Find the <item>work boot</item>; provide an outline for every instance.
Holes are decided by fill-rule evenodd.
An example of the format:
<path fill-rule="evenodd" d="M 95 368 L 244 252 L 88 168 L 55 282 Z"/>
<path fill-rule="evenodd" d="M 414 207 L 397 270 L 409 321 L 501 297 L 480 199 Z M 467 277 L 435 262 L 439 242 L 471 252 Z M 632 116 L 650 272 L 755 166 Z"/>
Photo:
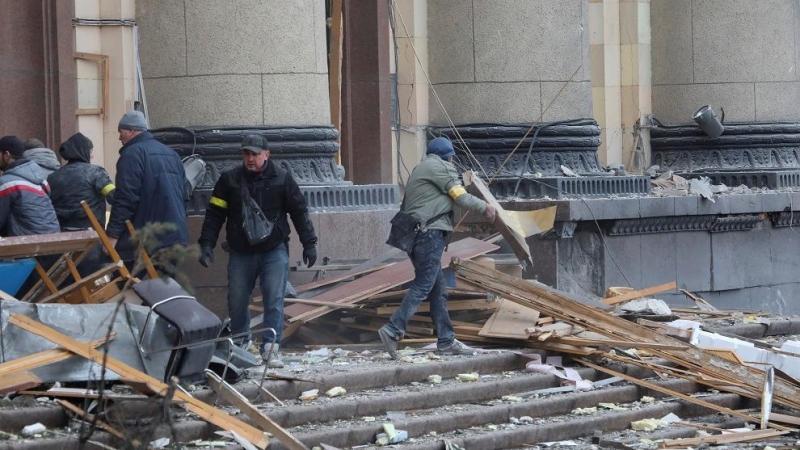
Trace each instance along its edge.
<path fill-rule="evenodd" d="M 387 351 L 391 359 L 396 360 L 398 356 L 397 353 L 397 341 L 387 332 L 383 326 L 378 331 L 379 336 Z"/>
<path fill-rule="evenodd" d="M 266 343 L 262 351 L 262 359 L 265 364 L 267 368 L 271 368 L 278 369 L 286 367 L 280 357 L 280 345 L 272 343 Z"/>
<path fill-rule="evenodd" d="M 474 355 L 477 351 L 477 350 L 464 344 L 459 341 L 454 339 L 453 343 L 450 346 L 443 349 L 437 349 L 438 353 L 442 355 Z"/>

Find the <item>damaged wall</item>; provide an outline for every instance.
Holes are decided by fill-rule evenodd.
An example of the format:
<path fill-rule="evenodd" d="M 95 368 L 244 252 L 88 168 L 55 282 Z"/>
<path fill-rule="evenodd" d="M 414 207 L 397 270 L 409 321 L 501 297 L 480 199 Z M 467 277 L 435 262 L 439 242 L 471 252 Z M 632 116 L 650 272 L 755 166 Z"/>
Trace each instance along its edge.
<path fill-rule="evenodd" d="M 792 0 L 651 0 L 653 109 L 655 116 L 664 123 L 689 122 L 694 112 L 702 105 L 710 104 L 724 108 L 728 121 L 800 121 L 800 77 L 797 66 L 800 55 L 800 3 Z"/>

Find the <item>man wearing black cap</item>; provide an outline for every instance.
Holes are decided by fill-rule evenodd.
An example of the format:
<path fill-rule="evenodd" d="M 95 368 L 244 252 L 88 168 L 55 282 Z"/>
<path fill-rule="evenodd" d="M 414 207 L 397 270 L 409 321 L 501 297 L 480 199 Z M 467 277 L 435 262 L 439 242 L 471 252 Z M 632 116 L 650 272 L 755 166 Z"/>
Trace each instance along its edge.
<path fill-rule="evenodd" d="M 227 222 L 226 235 L 230 250 L 228 265 L 228 306 L 232 333 L 236 335 L 250 332 L 249 303 L 256 279 L 259 278 L 264 310 L 264 326 L 275 329 L 277 336 L 264 332 L 260 350 L 265 361 L 273 368 L 284 367 L 278 352 L 283 325 L 284 297 L 288 274 L 288 244 L 290 230 L 286 214 L 291 218 L 303 247 L 303 260 L 309 268 L 313 266 L 317 258 L 316 246 L 317 238 L 308 214 L 306 202 L 292 174 L 279 167 L 271 160 L 266 139 L 260 135 L 248 135 L 242 141 L 242 154 L 243 166 L 234 168 L 222 173 L 214 188 L 206 213 L 199 242 L 201 247 L 200 263 L 207 268 L 213 261 L 213 251 L 223 224 Z M 249 202 L 249 197 L 253 200 L 269 222 L 273 224 L 271 232 L 254 244 L 243 226 L 243 212 Z M 246 348 L 250 340 L 243 336 L 236 343 Z"/>
<path fill-rule="evenodd" d="M 57 233 L 60 229 L 54 209 L 49 197 L 50 188 L 39 166 L 34 162 L 23 157 L 25 150 L 22 141 L 15 136 L 6 136 L 0 139 L 0 170 L 2 174 L 0 178 L 0 236 L 15 236 Z"/>
<path fill-rule="evenodd" d="M 106 232 L 126 265 L 132 266 L 136 256 L 125 222 L 129 219 L 137 230 L 149 224 L 171 224 L 171 230 L 165 230 L 157 236 L 158 244 L 146 250 L 152 255 L 157 269 L 168 275 L 173 275 L 174 267 L 158 266 L 159 259 L 171 266 L 172 261 L 164 261 L 155 254 L 161 250 L 177 245 L 188 245 L 188 235 L 187 216 L 185 203 L 188 199 L 184 168 L 179 155 L 172 149 L 159 142 L 148 132 L 145 117 L 140 111 L 133 110 L 125 113 L 118 125 L 119 138 L 123 145 L 116 166 L 116 188 Z"/>
<path fill-rule="evenodd" d="M 436 333 L 438 352 L 445 355 L 472 354 L 474 350 L 455 339 L 454 329 L 447 308 L 447 296 L 441 264 L 441 259 L 448 233 L 453 232 L 452 213 L 454 205 L 479 213 L 491 222 L 495 219 L 496 210 L 484 201 L 467 193 L 461 183 L 456 169 L 452 162 L 455 152 L 451 141 L 445 137 L 437 137 L 428 144 L 427 155 L 412 172 L 407 182 L 402 207 L 403 211 L 411 215 L 421 226 L 414 238 L 414 244 L 408 255 L 414 268 L 415 277 L 399 307 L 391 316 L 389 322 L 379 329 L 379 336 L 392 359 L 397 359 L 397 343 L 404 335 L 408 323 L 423 300 L 430 301 L 430 312 Z"/>

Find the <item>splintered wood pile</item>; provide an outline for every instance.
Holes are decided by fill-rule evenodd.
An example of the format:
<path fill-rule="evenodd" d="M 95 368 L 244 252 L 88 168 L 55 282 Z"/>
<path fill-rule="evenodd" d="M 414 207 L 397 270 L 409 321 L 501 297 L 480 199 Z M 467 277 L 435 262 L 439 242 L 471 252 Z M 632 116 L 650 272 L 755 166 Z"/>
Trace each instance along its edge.
<path fill-rule="evenodd" d="M 800 382 L 789 376 L 777 376 L 767 390 L 768 370 L 762 365 L 745 364 L 732 350 L 704 349 L 687 343 L 693 330 L 668 325 L 641 317 L 634 322 L 618 317 L 612 310 L 590 306 L 566 294 L 539 283 L 513 277 L 484 264 L 467 260 L 489 252 L 492 246 L 475 238 L 456 242 L 442 259 L 453 257 L 450 268 L 459 281 L 457 287 L 449 289 L 448 305 L 458 339 L 479 346 L 485 345 L 538 349 L 570 355 L 584 365 L 643 386 L 761 426 L 783 431 L 795 429 L 798 414 L 788 414 L 789 420 L 770 417 L 768 409 L 760 415 L 726 408 L 618 372 L 608 367 L 608 362 L 620 362 L 650 369 L 659 375 L 682 378 L 722 391 L 757 400 L 769 397 L 771 403 L 791 411 L 800 411 Z M 388 266 L 350 282 L 338 285 L 311 298 L 330 302 L 327 306 L 295 305 L 287 308 L 292 333 L 305 342 L 320 344 L 320 338 L 331 344 L 374 342 L 378 330 L 398 307 L 406 292 L 401 286 L 414 277 L 410 264 L 406 261 Z M 406 335 L 406 343 L 435 342 L 428 302 L 423 302 L 409 324 Z M 600 304 L 615 305 L 677 288 L 674 282 L 637 291 L 629 288 L 612 288 Z M 692 293 L 683 292 L 697 303 L 700 309 L 674 309 L 684 315 L 719 316 L 732 313 L 719 311 Z M 300 324 L 310 329 L 315 333 L 303 333 Z"/>

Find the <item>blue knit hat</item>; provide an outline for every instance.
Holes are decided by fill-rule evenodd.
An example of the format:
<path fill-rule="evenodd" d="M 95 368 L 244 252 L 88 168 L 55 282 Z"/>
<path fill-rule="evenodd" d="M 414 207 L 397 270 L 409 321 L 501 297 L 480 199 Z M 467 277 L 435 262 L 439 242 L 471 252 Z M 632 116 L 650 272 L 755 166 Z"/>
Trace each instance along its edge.
<path fill-rule="evenodd" d="M 434 154 L 445 160 L 446 160 L 450 157 L 456 155 L 451 141 L 446 137 L 437 137 L 428 143 L 427 154 Z"/>

